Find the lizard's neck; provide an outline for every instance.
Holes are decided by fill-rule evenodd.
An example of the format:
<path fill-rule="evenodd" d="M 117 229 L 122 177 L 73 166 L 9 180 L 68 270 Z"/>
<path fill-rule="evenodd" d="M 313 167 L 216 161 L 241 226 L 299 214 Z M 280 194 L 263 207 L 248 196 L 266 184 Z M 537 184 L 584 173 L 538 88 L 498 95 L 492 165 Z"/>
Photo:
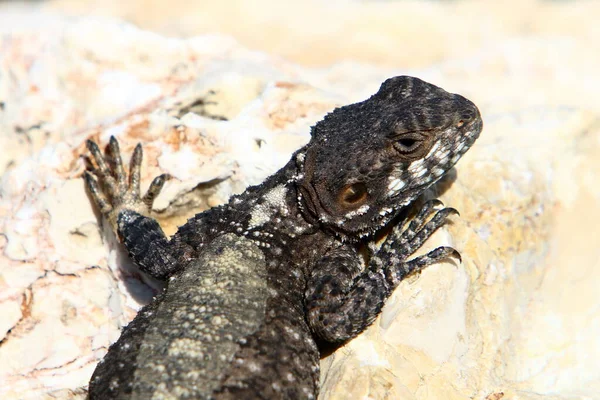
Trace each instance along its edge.
<path fill-rule="evenodd" d="M 229 230 L 238 235 L 242 235 L 253 241 L 263 250 L 268 262 L 272 263 L 272 268 L 288 268 L 281 264 L 281 260 L 288 260 L 293 264 L 307 266 L 311 258 L 320 256 L 324 249 L 330 247 L 333 237 L 325 232 L 319 224 L 317 220 L 313 220 L 303 213 L 299 204 L 298 192 L 296 182 L 299 173 L 299 169 L 294 156 L 285 167 L 259 185 L 248 188 L 243 194 L 232 197 L 224 210 L 228 215 L 222 220 L 235 221 L 235 225 L 231 225 Z"/>

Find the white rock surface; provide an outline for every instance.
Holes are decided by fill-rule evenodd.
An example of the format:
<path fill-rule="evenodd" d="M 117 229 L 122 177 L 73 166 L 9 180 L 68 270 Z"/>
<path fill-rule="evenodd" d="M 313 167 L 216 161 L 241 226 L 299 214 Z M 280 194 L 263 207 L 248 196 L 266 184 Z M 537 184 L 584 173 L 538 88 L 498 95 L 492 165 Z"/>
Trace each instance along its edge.
<path fill-rule="evenodd" d="M 600 175 L 600 56 L 589 53 L 588 37 L 552 35 L 500 38 L 486 46 L 423 69 L 393 69 L 347 62 L 324 69 L 309 69 L 245 48 L 226 36 L 203 36 L 185 40 L 165 38 L 107 18 L 73 18 L 0 7 L 0 311 L 0 399 L 80 398 L 93 368 L 138 309 L 154 292 L 127 263 L 112 239 L 100 230 L 82 182 L 84 143 L 90 137 L 105 143 L 110 135 L 117 135 L 127 156 L 139 140 L 145 144 L 144 183 L 162 171 L 175 175 L 156 207 L 160 221 L 170 233 L 197 209 L 212 206 L 280 168 L 293 150 L 308 140 L 309 126 L 334 106 L 360 100 L 374 92 L 383 79 L 396 74 L 413 74 L 474 100 L 482 110 L 486 127 L 476 146 L 461 160 L 453 183 L 439 189 L 443 201 L 459 210 L 462 215 L 428 242 L 425 251 L 443 243 L 456 247 L 463 255 L 463 264 L 438 264 L 405 281 L 389 300 L 379 320 L 362 335 L 322 360 L 322 398 L 425 399 L 503 399 L 594 399 L 600 392 L 600 295 L 600 236 L 599 221 Z M 160 212 L 172 201 L 176 212 Z M 192 105 L 202 97 L 213 104 Z"/>

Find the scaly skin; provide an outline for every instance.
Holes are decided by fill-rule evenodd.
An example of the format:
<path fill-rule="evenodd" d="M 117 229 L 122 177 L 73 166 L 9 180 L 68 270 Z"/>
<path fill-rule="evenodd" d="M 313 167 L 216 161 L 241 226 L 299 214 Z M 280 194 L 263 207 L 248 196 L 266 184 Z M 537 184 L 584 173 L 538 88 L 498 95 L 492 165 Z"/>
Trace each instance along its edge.
<path fill-rule="evenodd" d="M 407 275 L 450 256 L 460 257 L 453 248 L 440 247 L 412 260 L 411 256 L 456 210 L 442 207 L 438 200 L 426 202 L 404 231 L 400 215 L 424 191 L 442 177 L 473 144 L 483 127 L 479 111 L 471 101 L 415 78 L 402 76 L 386 80 L 378 92 L 366 101 L 338 108 L 313 127 L 311 142 L 294 154 L 286 166 L 263 182 L 234 197 L 226 204 L 195 215 L 168 240 L 155 220 L 150 217 L 152 202 L 167 177 L 157 177 L 146 195 L 140 197 L 139 180 L 142 149 L 136 147 L 128 177 L 122 165 L 117 141 L 112 137 L 105 157 L 93 141 L 87 144 L 98 168 L 84 176 L 93 198 L 140 269 L 158 279 L 169 280 L 166 289 L 138 313 L 93 373 L 89 389 L 90 399 L 210 398 L 219 399 L 281 399 L 314 398 L 318 395 L 319 355 L 315 340 L 341 343 L 356 336 L 374 321 L 391 292 Z M 369 244 L 384 227 L 392 227 L 380 250 L 371 245 L 372 253 L 365 267 L 356 251 L 360 245 Z"/>

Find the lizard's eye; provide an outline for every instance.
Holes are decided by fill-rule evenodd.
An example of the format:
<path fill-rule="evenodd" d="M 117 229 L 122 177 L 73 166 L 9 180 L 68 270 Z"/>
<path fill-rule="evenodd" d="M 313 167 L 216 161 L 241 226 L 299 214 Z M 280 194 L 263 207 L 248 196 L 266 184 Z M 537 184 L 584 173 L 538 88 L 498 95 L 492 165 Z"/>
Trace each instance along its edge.
<path fill-rule="evenodd" d="M 403 154 L 411 153 L 418 149 L 423 141 L 413 137 L 403 137 L 405 138 L 400 138 L 395 141 L 393 145 L 395 149 L 399 152 Z"/>
<path fill-rule="evenodd" d="M 367 199 L 368 192 L 365 184 L 360 182 L 350 185 L 346 186 L 340 193 L 340 201 L 346 206 L 351 207 L 355 207 L 363 204 Z"/>

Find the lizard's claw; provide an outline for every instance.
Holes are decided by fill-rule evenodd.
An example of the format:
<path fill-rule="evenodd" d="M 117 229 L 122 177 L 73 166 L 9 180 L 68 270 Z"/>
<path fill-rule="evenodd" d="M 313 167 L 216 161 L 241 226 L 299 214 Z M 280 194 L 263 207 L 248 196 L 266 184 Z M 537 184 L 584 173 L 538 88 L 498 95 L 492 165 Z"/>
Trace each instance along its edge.
<path fill-rule="evenodd" d="M 438 247 L 424 255 L 410 259 L 411 255 L 422 246 L 425 241 L 438 229 L 446 223 L 449 216 L 459 214 L 454 208 L 446 207 L 439 209 L 444 205 L 436 198 L 425 203 L 404 230 L 401 225 L 397 225 L 388 236 L 376 256 L 377 258 L 395 262 L 384 262 L 387 267 L 386 274 L 388 281 L 394 287 L 408 275 L 427 266 L 452 257 L 462 261 L 460 253 L 451 247 L 445 246 Z"/>
<path fill-rule="evenodd" d="M 104 156 L 97 144 L 89 139 L 86 143 L 87 147 L 90 152 L 96 167 L 90 171 L 84 171 L 84 177 L 87 188 L 100 211 L 108 220 L 116 232 L 116 220 L 119 213 L 123 210 L 132 210 L 143 215 L 149 215 L 155 198 L 160 192 L 166 180 L 172 178 L 167 174 L 163 174 L 155 178 L 144 196 L 140 198 L 140 173 L 143 154 L 141 143 L 137 145 L 131 158 L 128 177 L 125 171 L 121 157 L 118 141 L 112 135 Z"/>

